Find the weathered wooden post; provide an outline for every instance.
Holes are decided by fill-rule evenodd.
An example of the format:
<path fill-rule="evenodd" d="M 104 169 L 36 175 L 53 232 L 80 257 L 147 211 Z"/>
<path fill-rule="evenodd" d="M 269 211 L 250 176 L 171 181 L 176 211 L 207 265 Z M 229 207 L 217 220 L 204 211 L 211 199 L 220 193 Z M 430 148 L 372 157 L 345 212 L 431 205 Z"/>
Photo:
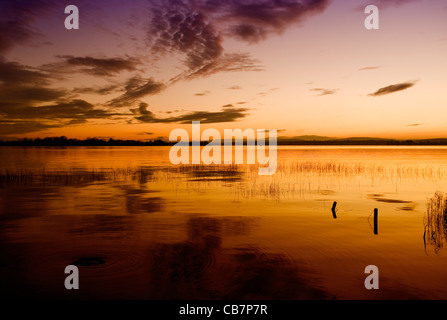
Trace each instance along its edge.
<path fill-rule="evenodd" d="M 336 208 L 337 202 L 335 201 L 334 200 L 333 205 L 331 210 L 332 212 L 334 220 L 335 219 L 337 218 L 336 212 Z"/>
<path fill-rule="evenodd" d="M 376 207 L 374 210 L 374 234 L 378 234 L 378 210 Z"/>

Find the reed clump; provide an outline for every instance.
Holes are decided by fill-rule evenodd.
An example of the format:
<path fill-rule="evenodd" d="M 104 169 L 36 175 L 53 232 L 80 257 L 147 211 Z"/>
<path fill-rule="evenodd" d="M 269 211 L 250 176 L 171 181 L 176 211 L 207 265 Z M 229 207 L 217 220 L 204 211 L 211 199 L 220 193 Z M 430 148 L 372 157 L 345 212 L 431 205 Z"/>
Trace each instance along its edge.
<path fill-rule="evenodd" d="M 431 245 L 437 253 L 441 248 L 443 248 L 447 238 L 447 194 L 437 191 L 433 197 L 427 200 L 427 210 L 424 219 L 425 230 L 424 231 L 424 240 L 425 248 L 427 248 L 427 245 Z"/>

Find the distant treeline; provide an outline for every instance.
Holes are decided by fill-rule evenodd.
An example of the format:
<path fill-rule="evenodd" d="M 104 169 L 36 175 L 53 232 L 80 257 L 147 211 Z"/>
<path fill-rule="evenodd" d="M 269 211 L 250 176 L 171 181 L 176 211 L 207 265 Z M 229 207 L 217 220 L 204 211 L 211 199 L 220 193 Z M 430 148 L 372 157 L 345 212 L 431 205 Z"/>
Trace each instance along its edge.
<path fill-rule="evenodd" d="M 31 139 L 27 138 L 11 141 L 4 141 L 0 140 L 0 146 L 171 146 L 176 143 L 159 139 L 147 141 L 133 140 L 129 140 L 89 138 L 83 140 L 75 139 L 71 139 L 63 136 L 61 137 L 52 137 Z M 447 138 L 431 139 L 400 140 L 392 139 L 358 139 L 354 138 L 350 139 L 316 140 L 304 140 L 296 139 L 278 138 L 277 145 L 330 145 L 351 146 L 359 145 L 394 146 L 447 146 Z M 201 142 L 201 145 L 205 145 L 209 142 Z M 268 146 L 268 139 L 265 144 Z"/>
<path fill-rule="evenodd" d="M 30 139 L 26 138 L 18 140 L 10 141 L 0 141 L 0 146 L 161 146 L 172 145 L 172 143 L 161 140 L 142 141 L 136 140 L 116 140 L 112 138 L 108 139 L 88 138 L 83 140 L 67 138 L 63 136 L 61 137 L 53 137 Z"/>

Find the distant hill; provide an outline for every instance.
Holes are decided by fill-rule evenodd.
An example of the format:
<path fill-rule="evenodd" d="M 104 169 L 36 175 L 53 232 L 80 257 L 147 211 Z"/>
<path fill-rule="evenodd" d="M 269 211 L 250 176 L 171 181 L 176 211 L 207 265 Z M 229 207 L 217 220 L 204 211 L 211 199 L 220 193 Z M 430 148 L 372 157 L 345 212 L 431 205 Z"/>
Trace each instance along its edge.
<path fill-rule="evenodd" d="M 278 137 L 278 139 L 286 140 L 307 141 L 341 141 L 345 140 L 354 141 L 371 141 L 375 140 L 379 141 L 384 140 L 390 140 L 388 139 L 383 138 L 367 137 L 359 137 L 339 138 L 329 137 L 325 136 L 311 135 L 301 135 L 303 136 L 286 137 L 282 137 L 282 138 Z"/>
<path fill-rule="evenodd" d="M 409 139 L 405 140 L 381 138 L 363 137 L 335 138 L 328 137 L 322 136 L 314 136 L 310 135 L 308 136 L 286 137 L 278 137 L 278 145 L 447 145 L 447 138 L 421 139 Z"/>
<path fill-rule="evenodd" d="M 375 140 L 379 141 L 388 140 L 390 139 L 381 138 L 369 137 L 351 137 L 347 138 L 339 139 L 340 140 L 359 141 L 371 141 Z"/>
<path fill-rule="evenodd" d="M 323 141 L 334 140 L 335 138 L 323 136 L 311 135 L 301 135 L 303 136 L 287 137 L 283 138 L 286 139 L 295 140 L 312 141 Z"/>

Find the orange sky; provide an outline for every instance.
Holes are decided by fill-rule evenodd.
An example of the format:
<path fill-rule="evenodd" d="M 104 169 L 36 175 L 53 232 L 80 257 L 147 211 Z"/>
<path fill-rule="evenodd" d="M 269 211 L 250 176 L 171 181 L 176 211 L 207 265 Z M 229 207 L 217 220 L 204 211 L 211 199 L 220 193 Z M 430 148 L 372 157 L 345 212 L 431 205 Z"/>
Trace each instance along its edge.
<path fill-rule="evenodd" d="M 56 1 L 32 1 L 27 5 L 2 4 L 2 20 L 0 26 L 4 39 L 0 49 L 0 138 L 66 136 L 71 138 L 108 137 L 123 139 L 151 139 L 168 136 L 170 131 L 176 128 L 190 129 L 192 120 L 202 121 L 202 128 L 228 128 L 279 129 L 282 136 L 318 135 L 335 137 L 432 138 L 447 137 L 447 99 L 443 93 L 447 80 L 447 5 L 444 0 L 418 1 L 330 1 L 292 0 L 280 2 L 265 0 L 252 3 L 242 0 L 224 2 L 214 1 L 116 1 L 72 1 L 80 10 L 80 30 L 64 29 L 64 5 Z M 380 11 L 380 30 L 367 30 L 364 26 L 366 4 L 376 4 Z"/>

